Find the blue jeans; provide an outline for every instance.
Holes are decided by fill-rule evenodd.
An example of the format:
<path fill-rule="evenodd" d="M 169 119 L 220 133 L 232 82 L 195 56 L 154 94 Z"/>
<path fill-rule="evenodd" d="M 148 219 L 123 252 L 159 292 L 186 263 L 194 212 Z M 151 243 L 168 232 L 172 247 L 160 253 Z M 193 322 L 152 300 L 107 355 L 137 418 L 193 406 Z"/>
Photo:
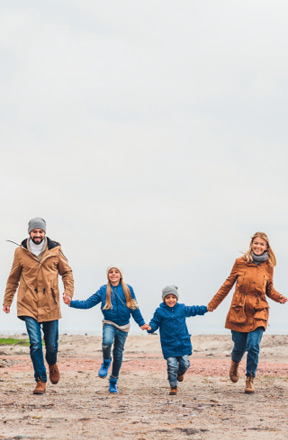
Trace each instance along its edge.
<path fill-rule="evenodd" d="M 46 368 L 45 367 L 42 347 L 41 326 L 44 334 L 44 338 L 46 349 L 46 360 L 49 365 L 53 365 L 57 362 L 58 342 L 58 320 L 40 323 L 37 322 L 34 318 L 30 317 L 24 317 L 25 322 L 30 342 L 30 354 L 34 369 L 34 376 L 36 381 L 40 379 L 44 382 L 47 382 Z"/>
<path fill-rule="evenodd" d="M 114 343 L 113 351 L 113 355 L 112 372 L 111 377 L 118 379 L 120 370 L 122 363 L 123 354 L 125 342 L 129 332 L 124 332 L 118 329 L 112 325 L 105 323 L 103 327 L 103 337 L 102 342 L 103 356 L 104 360 L 111 360 L 111 352 L 113 341 Z"/>
<path fill-rule="evenodd" d="M 167 363 L 168 380 L 171 388 L 177 386 L 177 377 L 185 373 L 188 369 L 190 365 L 189 356 L 187 355 L 183 355 L 185 356 L 175 357 L 170 357 L 166 359 Z"/>
<path fill-rule="evenodd" d="M 234 343 L 234 347 L 232 351 L 231 357 L 234 362 L 240 362 L 246 350 L 247 353 L 246 376 L 251 376 L 255 377 L 258 364 L 259 353 L 260 349 L 260 344 L 264 330 L 263 326 L 258 328 L 252 332 L 242 332 L 232 331 L 232 339 Z"/>

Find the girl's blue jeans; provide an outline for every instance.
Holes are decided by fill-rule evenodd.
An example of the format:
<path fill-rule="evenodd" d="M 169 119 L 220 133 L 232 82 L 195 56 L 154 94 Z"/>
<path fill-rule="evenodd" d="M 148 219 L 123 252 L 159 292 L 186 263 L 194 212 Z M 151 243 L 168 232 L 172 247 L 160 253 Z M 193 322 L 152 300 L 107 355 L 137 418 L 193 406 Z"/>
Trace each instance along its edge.
<path fill-rule="evenodd" d="M 185 356 L 173 357 L 169 357 L 166 359 L 167 363 L 168 380 L 171 388 L 173 387 L 177 387 L 177 377 L 185 373 L 188 369 L 190 365 L 189 356 L 187 355 L 183 355 Z"/>
<path fill-rule="evenodd" d="M 118 379 L 120 370 L 122 363 L 123 354 L 125 342 L 129 332 L 124 332 L 118 329 L 112 325 L 105 323 L 103 327 L 103 335 L 102 344 L 103 356 L 104 360 L 111 360 L 111 351 L 113 342 L 114 342 L 113 353 L 113 357 L 112 370 L 111 377 Z"/>
<path fill-rule="evenodd" d="M 45 367 L 42 346 L 41 327 L 42 327 L 46 349 L 46 360 L 49 365 L 53 365 L 57 362 L 58 342 L 58 320 L 40 323 L 37 322 L 34 318 L 30 317 L 24 317 L 25 322 L 30 342 L 30 354 L 33 365 L 34 371 L 34 376 L 36 381 L 40 379 L 44 382 L 47 382 L 46 368 Z"/>
<path fill-rule="evenodd" d="M 252 332 L 242 332 L 232 331 L 232 339 L 234 343 L 234 347 L 232 351 L 231 357 L 234 362 L 240 362 L 246 350 L 247 352 L 246 376 L 251 376 L 255 377 L 258 364 L 259 354 L 260 348 L 260 344 L 264 330 L 263 326 L 258 328 Z"/>

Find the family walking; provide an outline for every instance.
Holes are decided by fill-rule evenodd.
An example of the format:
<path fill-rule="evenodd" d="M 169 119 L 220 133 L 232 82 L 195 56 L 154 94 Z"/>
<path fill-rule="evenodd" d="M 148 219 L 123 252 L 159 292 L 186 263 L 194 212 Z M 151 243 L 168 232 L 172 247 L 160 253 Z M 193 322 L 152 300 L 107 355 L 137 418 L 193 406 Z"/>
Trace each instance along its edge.
<path fill-rule="evenodd" d="M 178 302 L 179 298 L 178 288 L 173 285 L 166 286 L 162 291 L 162 302 L 147 325 L 141 313 L 132 287 L 124 282 L 122 268 L 117 265 L 112 265 L 107 268 L 107 283 L 86 300 L 72 300 L 74 287 L 72 271 L 59 243 L 52 240 L 46 236 L 46 221 L 41 218 L 34 218 L 28 222 L 28 236 L 16 249 L 12 268 L 7 282 L 3 306 L 4 313 L 9 313 L 15 293 L 18 288 L 17 303 L 17 316 L 25 322 L 30 342 L 30 352 L 36 384 L 33 394 L 43 394 L 46 389 L 47 377 L 42 346 L 42 329 L 46 351 L 45 356 L 49 370 L 49 379 L 54 384 L 58 383 L 60 375 L 57 363 L 58 343 L 58 321 L 61 317 L 58 279 L 60 274 L 64 285 L 63 300 L 68 306 L 79 309 L 89 309 L 100 303 L 103 316 L 103 328 L 102 343 L 103 361 L 98 372 L 100 379 L 107 377 L 110 366 L 109 393 L 118 393 L 117 384 L 121 367 L 125 343 L 129 331 L 131 315 L 141 329 L 153 334 L 159 327 L 161 348 L 166 362 L 171 395 L 177 394 L 179 382 L 184 381 L 184 375 L 190 366 L 189 357 L 192 353 L 191 339 L 186 324 L 186 318 L 214 311 L 228 294 L 236 282 L 236 286 L 226 321 L 225 327 L 231 330 L 233 345 L 229 375 L 232 382 L 237 382 L 239 378 L 239 364 L 247 350 L 245 393 L 254 393 L 254 380 L 257 370 L 261 339 L 268 322 L 269 307 L 266 297 L 282 304 L 287 303 L 287 298 L 275 290 L 273 284 L 273 269 L 276 264 L 276 258 L 271 248 L 266 234 L 258 232 L 253 235 L 248 251 L 241 257 L 237 258 L 228 277 L 208 305 L 187 306 Z"/>

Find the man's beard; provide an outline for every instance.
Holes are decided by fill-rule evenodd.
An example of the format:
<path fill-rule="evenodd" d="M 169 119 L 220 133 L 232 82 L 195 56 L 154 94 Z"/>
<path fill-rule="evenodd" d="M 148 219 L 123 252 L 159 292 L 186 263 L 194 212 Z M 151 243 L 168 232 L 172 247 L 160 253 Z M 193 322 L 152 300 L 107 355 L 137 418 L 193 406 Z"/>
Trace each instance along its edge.
<path fill-rule="evenodd" d="M 36 242 L 34 237 L 32 240 L 34 243 L 34 244 L 38 245 L 42 243 L 44 239 L 43 237 L 41 240 L 42 241 Z"/>

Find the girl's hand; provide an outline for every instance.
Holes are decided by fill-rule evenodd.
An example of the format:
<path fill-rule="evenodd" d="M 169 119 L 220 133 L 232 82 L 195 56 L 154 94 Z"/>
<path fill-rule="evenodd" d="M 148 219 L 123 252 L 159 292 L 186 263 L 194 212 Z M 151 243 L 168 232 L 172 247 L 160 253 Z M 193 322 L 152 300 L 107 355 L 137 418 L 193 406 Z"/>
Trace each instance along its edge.
<path fill-rule="evenodd" d="M 212 307 L 208 306 L 207 307 L 208 312 L 213 312 L 214 310 Z"/>
<path fill-rule="evenodd" d="M 3 309 L 4 312 L 8 314 L 9 312 L 10 314 L 10 306 L 4 306 Z"/>
<path fill-rule="evenodd" d="M 69 307 L 72 299 L 69 295 L 65 294 L 63 294 L 63 299 L 64 303 L 68 305 Z"/>
<path fill-rule="evenodd" d="M 145 323 L 142 327 L 141 325 L 141 329 L 144 330 L 151 330 L 151 327 L 147 324 Z"/>
<path fill-rule="evenodd" d="M 288 298 L 282 295 L 280 295 L 280 300 L 278 301 L 282 304 L 286 303 L 288 300 Z"/>

